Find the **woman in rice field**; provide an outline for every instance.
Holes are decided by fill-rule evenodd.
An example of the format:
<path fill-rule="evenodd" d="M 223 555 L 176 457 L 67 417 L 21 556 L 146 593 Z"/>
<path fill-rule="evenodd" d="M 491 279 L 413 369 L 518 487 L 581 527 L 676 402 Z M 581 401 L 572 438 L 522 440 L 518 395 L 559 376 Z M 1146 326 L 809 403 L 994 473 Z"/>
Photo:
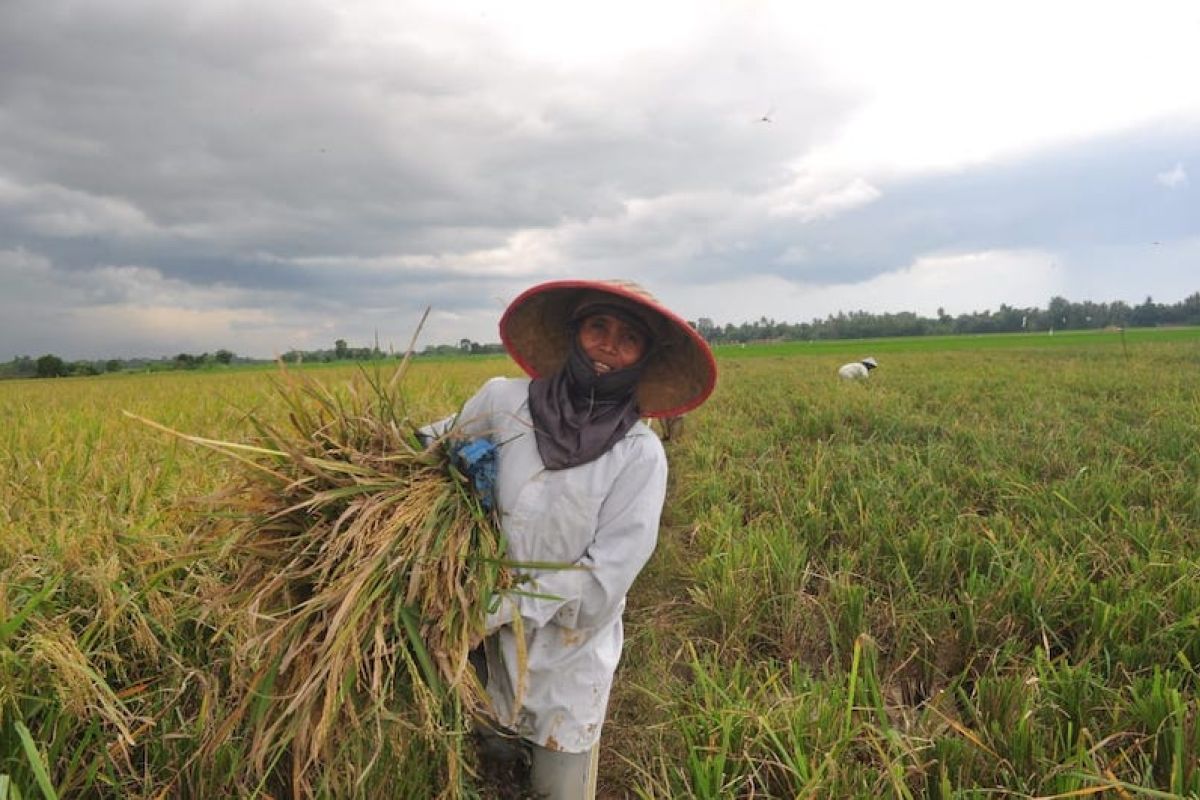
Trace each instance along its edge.
<path fill-rule="evenodd" d="M 566 280 L 534 285 L 510 304 L 500 320 L 500 336 L 507 351 L 531 378 L 490 380 L 465 405 L 455 427 L 468 436 L 485 436 L 498 445 L 495 496 L 510 558 L 518 562 L 551 562 L 579 567 L 525 570 L 521 594 L 507 595 L 488 620 L 485 644 L 487 688 L 500 724 L 522 739 L 530 754 L 530 779 L 533 792 L 553 800 L 595 797 L 599 737 L 623 640 L 622 617 L 626 594 L 654 549 L 668 479 L 664 448 L 641 418 L 679 415 L 701 404 L 715 388 L 716 364 L 706 343 L 689 325 L 634 283 L 615 281 Z"/>

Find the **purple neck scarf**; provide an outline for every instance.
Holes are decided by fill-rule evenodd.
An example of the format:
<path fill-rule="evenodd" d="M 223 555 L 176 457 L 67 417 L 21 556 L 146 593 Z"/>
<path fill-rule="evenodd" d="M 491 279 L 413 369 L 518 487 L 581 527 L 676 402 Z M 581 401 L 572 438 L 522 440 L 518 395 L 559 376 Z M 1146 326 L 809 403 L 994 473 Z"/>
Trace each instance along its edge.
<path fill-rule="evenodd" d="M 531 381 L 529 388 L 529 403 L 538 449 L 545 467 L 552 470 L 564 469 L 587 463 L 606 453 L 640 418 L 635 392 L 645 358 L 631 367 L 598 375 L 579 345 L 576 333 L 571 330 L 571 350 L 563 367 L 553 375 Z"/>

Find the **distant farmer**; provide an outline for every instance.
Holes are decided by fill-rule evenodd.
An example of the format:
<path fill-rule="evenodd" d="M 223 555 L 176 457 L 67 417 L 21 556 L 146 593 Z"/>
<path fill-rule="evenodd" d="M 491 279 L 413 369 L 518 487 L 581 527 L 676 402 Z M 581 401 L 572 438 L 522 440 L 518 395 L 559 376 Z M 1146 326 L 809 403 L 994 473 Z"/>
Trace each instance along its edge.
<path fill-rule="evenodd" d="M 847 363 L 838 368 L 838 374 L 842 379 L 851 380 L 865 379 L 869 376 L 869 372 L 879 366 L 873 357 L 867 357 L 860 361 Z"/>
<path fill-rule="evenodd" d="M 502 727 L 518 735 L 530 752 L 531 790 L 552 800 L 589 800 L 595 797 L 600 734 L 623 641 L 622 615 L 627 592 L 654 550 L 667 485 L 667 462 L 661 442 L 641 418 L 677 416 L 701 404 L 714 389 L 716 361 L 702 338 L 685 322 L 634 283 L 615 281 L 563 280 L 536 285 L 514 299 L 498 324 L 505 349 L 531 378 L 492 378 L 464 405 L 456 429 L 470 436 L 485 436 L 497 444 L 496 501 L 511 560 L 574 565 L 575 569 L 540 568 L 524 570 L 520 594 L 506 595 L 489 619 L 484 647 L 487 689 Z"/>

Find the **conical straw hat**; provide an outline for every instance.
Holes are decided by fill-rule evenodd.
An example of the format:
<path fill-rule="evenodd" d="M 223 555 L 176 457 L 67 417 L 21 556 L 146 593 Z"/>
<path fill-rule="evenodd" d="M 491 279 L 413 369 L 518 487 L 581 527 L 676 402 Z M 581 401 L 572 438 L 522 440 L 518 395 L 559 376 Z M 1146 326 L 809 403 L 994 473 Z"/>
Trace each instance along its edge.
<path fill-rule="evenodd" d="M 535 378 L 553 374 L 565 363 L 570 347 L 570 320 L 577 309 L 597 302 L 610 303 L 626 309 L 645 321 L 652 334 L 653 340 L 637 389 L 640 414 L 647 417 L 663 417 L 679 415 L 700 405 L 714 390 L 717 374 L 715 360 L 706 342 L 690 325 L 665 307 L 645 289 L 630 281 L 561 280 L 543 283 L 526 290 L 509 305 L 499 323 L 501 340 L 509 354 L 526 373 Z"/>

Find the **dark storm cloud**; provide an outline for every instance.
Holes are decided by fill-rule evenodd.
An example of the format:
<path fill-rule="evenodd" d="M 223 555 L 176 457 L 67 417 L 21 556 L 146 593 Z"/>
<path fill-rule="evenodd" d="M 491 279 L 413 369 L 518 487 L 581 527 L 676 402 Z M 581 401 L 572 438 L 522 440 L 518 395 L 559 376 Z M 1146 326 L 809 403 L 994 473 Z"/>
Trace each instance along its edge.
<path fill-rule="evenodd" d="M 937 175 L 888 180 L 850 174 L 812 192 L 851 199 L 827 212 L 779 213 L 775 199 L 811 146 L 834 138 L 860 99 L 819 86 L 801 55 L 725 30 L 683 52 L 631 52 L 618 70 L 594 70 L 537 62 L 503 47 L 482 22 L 437 19 L 437 37 L 427 37 L 428 13 L 396 6 L 404 24 L 375 37 L 346 22 L 356 7 L 299 2 L 233 3 L 13 1 L 0 5 L 0 340 L 21 351 L 44 348 L 101 356 L 146 339 L 177 310 L 196 313 L 189 329 L 169 330 L 170 348 L 265 353 L 342 336 L 360 341 L 385 325 L 406 333 L 427 305 L 444 317 L 430 322 L 429 337 L 494 339 L 495 316 L 529 282 L 568 275 L 631 276 L 658 285 L 719 283 L 733 276 L 776 275 L 808 283 L 845 283 L 904 268 L 923 254 L 993 248 L 1061 249 L 1196 235 L 1195 191 L 1177 178 L 1169 189 L 1154 175 L 1200 163 L 1196 136 L 1134 136 Z M 144 311 L 134 335 L 90 324 L 117 325 Z M 772 122 L 762 122 L 765 84 L 789 87 L 771 94 Z M 207 339 L 226 331 L 246 334 L 229 341 Z M 824 202 L 801 192 L 800 209 Z"/>
<path fill-rule="evenodd" d="M 249 249 L 289 255 L 397 250 L 426 225 L 507 225 L 528 221 L 502 203 L 479 209 L 462 201 L 472 185 L 473 154 L 496 127 L 485 108 L 437 107 L 441 98 L 469 99 L 465 76 L 418 51 L 361 54 L 362 63 L 337 48 L 334 22 L 303 6 L 259 6 L 254 18 L 188 11 L 176 6 L 26 4 L 11 8 L 0 45 L 4 60 L 0 86 L 7 123 L 0 150 L 9 179 L 41 191 L 67 188 L 81 200 L 117 200 L 140 213 L 152 228 L 141 237 L 173 241 L 184 249 L 237 252 Z"/>
<path fill-rule="evenodd" d="M 1042 249 L 1067 254 L 1107 247 L 1150 246 L 1155 242 L 1200 236 L 1200 195 L 1186 187 L 1172 189 L 1155 180 L 1156 175 L 1175 164 L 1200 164 L 1200 129 L 1151 129 L 1032 153 L 1025 156 L 964 169 L 879 184 L 880 199 L 826 220 L 766 225 L 749 259 L 757 271 L 820 284 L 856 282 L 910 265 L 920 255 L 1006 249 Z M 810 256 L 794 264 L 778 263 L 787 248 L 799 248 Z M 720 272 L 720 258 L 714 258 L 710 270 Z"/>
<path fill-rule="evenodd" d="M 749 191 L 770 181 L 780 161 L 817 135 L 820 125 L 798 125 L 779 137 L 763 137 L 752 123 L 752 111 L 727 91 L 715 91 L 698 102 L 672 90 L 697 81 L 720 84 L 723 72 L 745 68 L 745 50 L 717 41 L 708 50 L 672 60 L 647 57 L 629 66 L 636 78 L 583 81 L 495 50 L 479 31 L 463 28 L 473 62 L 424 49 L 417 36 L 396 46 L 357 46 L 342 40 L 336 15 L 308 4 L 256 4 L 252 10 L 130 2 L 91 4 L 51 2 L 6 5 L 0 33 L 0 89 L 6 125 L 0 140 L 1 175 L 24 195 L 8 202 L 2 224 L 6 241 L 45 255 L 60 269 L 75 271 L 111 264 L 140 264 L 191 284 L 330 290 L 351 305 L 358 291 L 412 277 L 401 268 L 384 277 L 355 274 L 351 266 L 317 272 L 288 262 L 323 257 L 426 256 L 453 264 L 456 254 L 501 246 L 514 230 L 614 214 L 628 198 L 718 186 Z M 844 104 L 811 88 L 798 92 L 831 119 Z M 530 106 L 522 92 L 543 98 Z"/>
<path fill-rule="evenodd" d="M 167 284 L 221 289 L 220 301 L 244 309 L 268 296 L 287 313 L 435 302 L 444 309 L 491 309 L 523 281 L 574 266 L 535 264 L 505 248 L 516 230 L 551 230 L 565 222 L 618 215 L 630 198 L 711 189 L 751 192 L 777 177 L 781 162 L 826 130 L 849 105 L 800 81 L 793 97 L 823 112 L 772 138 L 754 127 L 754 109 L 732 91 L 727 74 L 746 70 L 747 48 L 716 39 L 702 51 L 674 57 L 643 56 L 631 62 L 625 78 L 587 76 L 524 61 L 492 44 L 483 28 L 462 25 L 456 54 L 425 45 L 418 29 L 385 41 L 357 40 L 334 11 L 306 3 L 260 3 L 244 9 L 203 4 L 17 2 L 0 10 L 0 232 L 13 265 L 31 254 L 50 265 L 37 286 L 83 280 L 89 291 L 43 298 L 47 302 L 115 303 L 130 290 L 125 284 L 102 288 L 116 266 L 144 268 Z M 687 85 L 712 87 L 689 100 Z M 620 258 L 621 246 L 609 243 L 611 261 Z"/>

